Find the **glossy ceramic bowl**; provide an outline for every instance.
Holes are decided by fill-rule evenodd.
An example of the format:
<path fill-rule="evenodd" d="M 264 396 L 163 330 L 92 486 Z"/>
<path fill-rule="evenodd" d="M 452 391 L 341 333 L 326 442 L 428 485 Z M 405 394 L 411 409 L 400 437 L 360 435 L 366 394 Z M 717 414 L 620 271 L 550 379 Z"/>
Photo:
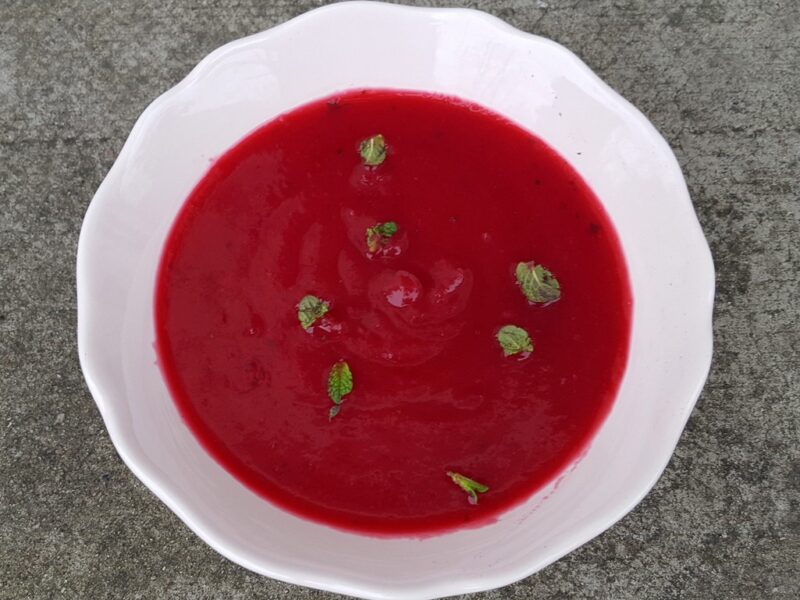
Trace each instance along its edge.
<path fill-rule="evenodd" d="M 668 145 L 643 115 L 600 80 L 572 53 L 551 41 L 523 33 L 484 13 L 453 9 L 426 9 L 357 2 L 320 8 L 270 30 L 223 46 L 203 60 L 184 80 L 152 103 L 143 113 L 86 214 L 78 248 L 78 339 L 82 369 L 116 448 L 130 469 L 201 538 L 228 558 L 249 569 L 285 581 L 367 598 L 430 598 L 498 587 L 532 574 L 607 529 L 640 501 L 664 470 L 707 375 L 711 360 L 714 275 L 710 253 L 696 218 L 680 169 Z M 214 159 L 258 125 L 296 106 L 337 91 L 361 87 L 427 90 L 459 96 L 494 109 L 542 138 L 565 157 L 597 193 L 618 231 L 628 264 L 634 297 L 633 328 L 629 364 L 614 408 L 582 458 L 545 489 L 486 527 L 424 538 L 378 538 L 343 532 L 294 517 L 255 495 L 226 472 L 203 450 L 177 413 L 155 361 L 153 307 L 155 273 L 163 243 L 179 207 Z"/>

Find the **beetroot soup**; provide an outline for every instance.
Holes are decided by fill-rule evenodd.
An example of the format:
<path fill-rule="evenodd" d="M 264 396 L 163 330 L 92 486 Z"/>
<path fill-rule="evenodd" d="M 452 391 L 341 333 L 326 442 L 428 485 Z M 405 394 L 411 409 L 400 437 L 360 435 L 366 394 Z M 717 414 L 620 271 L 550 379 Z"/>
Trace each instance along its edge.
<path fill-rule="evenodd" d="M 567 162 L 534 135 L 481 107 L 451 98 L 408 92 L 370 90 L 350 92 L 300 107 L 262 126 L 219 158 L 187 199 L 166 242 L 157 282 L 155 309 L 159 362 L 182 417 L 208 452 L 236 478 L 266 499 L 298 515 L 344 529 L 380 534 L 426 534 L 488 522 L 550 481 L 582 452 L 613 403 L 626 364 L 632 304 L 624 261 L 614 229 L 596 197 Z"/>

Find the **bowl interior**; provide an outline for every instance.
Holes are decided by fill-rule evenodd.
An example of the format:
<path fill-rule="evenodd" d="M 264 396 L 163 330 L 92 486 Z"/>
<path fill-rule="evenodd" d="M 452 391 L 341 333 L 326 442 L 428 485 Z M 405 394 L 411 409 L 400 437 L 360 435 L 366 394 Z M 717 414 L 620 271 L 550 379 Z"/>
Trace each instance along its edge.
<path fill-rule="evenodd" d="M 267 32 L 229 44 L 206 58 L 184 81 L 157 100 L 143 114 L 88 211 L 81 235 L 78 258 L 79 346 L 83 371 L 116 446 L 128 466 L 202 538 L 223 554 L 250 569 L 288 581 L 364 597 L 432 597 L 490 588 L 509 583 L 541 568 L 609 527 L 640 500 L 664 469 L 706 376 L 711 356 L 710 312 L 713 293 L 713 265 L 673 153 L 644 117 L 597 78 L 583 63 L 556 43 L 518 32 L 486 15 L 472 11 L 417 9 L 369 3 L 347 3 L 317 10 Z M 183 423 L 168 394 L 156 363 L 152 302 L 156 269 L 163 243 L 179 207 L 214 158 L 264 121 L 310 100 L 358 86 L 435 91 L 461 97 L 490 107 L 538 135 L 563 155 L 594 189 L 617 228 L 628 264 L 634 299 L 630 361 L 615 406 L 585 455 L 553 484 L 487 527 L 420 539 L 386 539 L 350 534 L 305 521 L 277 509 L 242 486 L 208 456 Z"/>

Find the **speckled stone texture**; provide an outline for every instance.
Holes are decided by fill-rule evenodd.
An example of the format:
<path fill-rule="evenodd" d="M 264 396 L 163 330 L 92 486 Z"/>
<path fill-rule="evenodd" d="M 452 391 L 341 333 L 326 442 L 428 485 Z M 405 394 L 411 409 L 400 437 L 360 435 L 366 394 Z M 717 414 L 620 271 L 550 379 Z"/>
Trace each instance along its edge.
<path fill-rule="evenodd" d="M 795 599 L 800 597 L 800 299 L 800 3 L 793 0 L 601 0 L 571 1 L 482 0 L 449 4 L 485 9 L 522 29 L 553 38 L 573 50 L 653 121 L 676 151 L 715 258 L 718 284 L 715 320 L 715 355 L 710 378 L 668 469 L 648 498 L 614 528 L 539 574 L 504 589 L 474 596 L 489 599 Z M 0 599 L 98 598 L 195 599 L 330 598 L 334 596 L 261 578 L 225 560 L 200 541 L 126 469 L 114 451 L 80 373 L 76 349 L 75 252 L 83 213 L 140 112 L 151 100 L 181 79 L 204 55 L 225 42 L 270 27 L 322 3 L 305 0 L 142 0 L 0 0 Z"/>

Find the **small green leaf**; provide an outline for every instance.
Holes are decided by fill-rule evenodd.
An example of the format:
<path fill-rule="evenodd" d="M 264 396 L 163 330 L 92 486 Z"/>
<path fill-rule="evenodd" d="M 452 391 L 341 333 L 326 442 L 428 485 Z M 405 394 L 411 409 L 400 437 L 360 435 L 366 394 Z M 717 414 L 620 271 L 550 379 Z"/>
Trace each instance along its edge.
<path fill-rule="evenodd" d="M 516 267 L 516 280 L 526 298 L 533 303 L 548 303 L 553 302 L 559 299 L 561 294 L 559 283 L 549 270 L 545 269 L 542 265 L 537 265 L 533 262 L 519 262 Z"/>
<path fill-rule="evenodd" d="M 391 222 L 378 223 L 374 226 L 366 229 L 366 240 L 368 252 L 373 253 L 377 252 L 397 231 L 398 227 L 395 222 L 389 221 Z"/>
<path fill-rule="evenodd" d="M 477 482 L 465 476 L 455 472 L 447 471 L 447 474 L 455 484 L 468 494 L 468 502 L 473 505 L 478 503 L 478 498 L 477 493 L 484 493 L 488 491 L 489 487 L 483 484 Z"/>
<path fill-rule="evenodd" d="M 351 371 L 346 361 L 341 361 L 334 364 L 330 371 L 328 381 L 328 394 L 332 401 L 337 405 L 341 404 L 344 397 L 352 391 L 353 387 L 353 379 Z"/>
<path fill-rule="evenodd" d="M 378 134 L 363 140 L 360 144 L 359 151 L 361 156 L 365 164 L 369 166 L 377 166 L 384 162 L 386 155 L 386 147 L 383 135 Z"/>
<path fill-rule="evenodd" d="M 341 405 L 336 405 L 332 406 L 329 411 L 329 421 L 331 421 L 334 417 L 338 415 L 341 409 Z"/>
<path fill-rule="evenodd" d="M 499 343 L 503 350 L 505 356 L 511 356 L 520 353 L 533 351 L 533 345 L 528 333 L 523 329 L 514 325 L 506 325 L 501 327 L 496 336 Z"/>
<path fill-rule="evenodd" d="M 313 295 L 305 295 L 298 304 L 298 318 L 303 329 L 307 329 L 328 312 L 330 307 L 329 303 Z"/>

